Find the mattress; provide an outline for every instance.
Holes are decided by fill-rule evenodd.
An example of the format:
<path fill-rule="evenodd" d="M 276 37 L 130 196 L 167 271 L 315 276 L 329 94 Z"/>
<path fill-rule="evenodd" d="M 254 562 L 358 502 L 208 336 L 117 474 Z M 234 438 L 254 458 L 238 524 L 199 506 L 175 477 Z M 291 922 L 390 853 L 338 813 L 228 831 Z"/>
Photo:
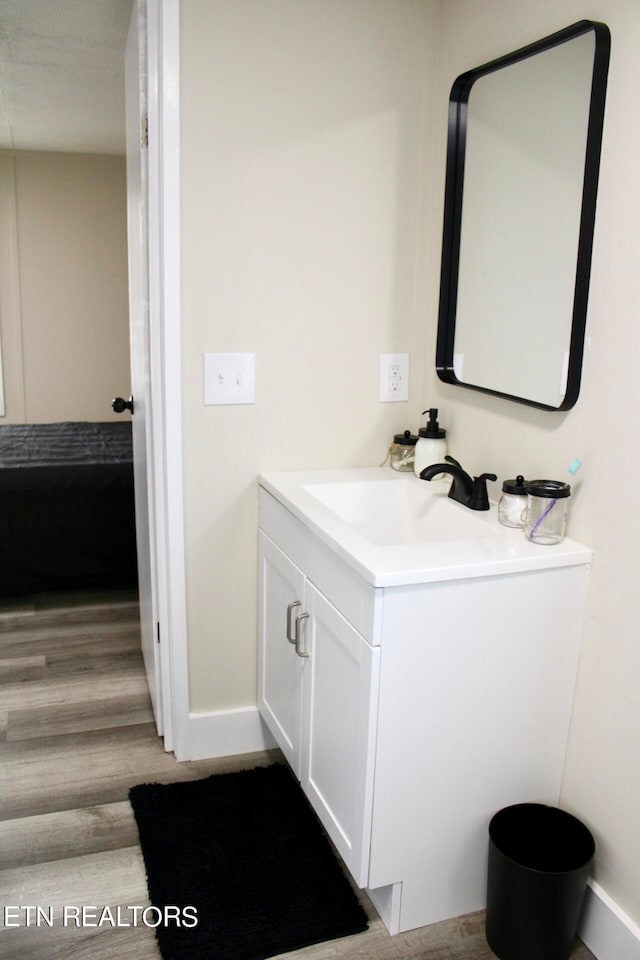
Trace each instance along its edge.
<path fill-rule="evenodd" d="M 0 427 L 0 594 L 4 596 L 29 592 L 86 587 L 134 586 L 137 579 L 131 421 L 102 423 L 75 422 L 46 424 L 8 425 Z"/>

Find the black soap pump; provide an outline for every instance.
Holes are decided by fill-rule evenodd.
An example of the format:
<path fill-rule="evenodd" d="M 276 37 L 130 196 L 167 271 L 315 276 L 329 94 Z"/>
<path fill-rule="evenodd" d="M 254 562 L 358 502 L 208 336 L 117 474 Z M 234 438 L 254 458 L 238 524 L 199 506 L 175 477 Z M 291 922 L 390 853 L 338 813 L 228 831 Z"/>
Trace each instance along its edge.
<path fill-rule="evenodd" d="M 418 441 L 415 449 L 414 472 L 418 477 L 423 469 L 436 463 L 442 463 L 447 453 L 446 430 L 440 427 L 437 419 L 438 415 L 438 408 L 431 408 L 422 412 L 429 415 L 429 419 L 425 427 L 420 429 Z"/>

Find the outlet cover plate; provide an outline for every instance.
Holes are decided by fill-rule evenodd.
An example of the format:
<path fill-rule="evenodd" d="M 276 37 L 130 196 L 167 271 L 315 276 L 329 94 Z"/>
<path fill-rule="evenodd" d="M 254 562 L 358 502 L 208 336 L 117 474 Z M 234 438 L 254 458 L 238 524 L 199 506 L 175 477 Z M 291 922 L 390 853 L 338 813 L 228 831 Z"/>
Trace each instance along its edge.
<path fill-rule="evenodd" d="M 249 404 L 255 403 L 255 353 L 204 353 L 204 405 Z"/>
<path fill-rule="evenodd" d="M 409 354 L 380 354 L 379 402 L 389 402 L 408 401 L 409 395 Z"/>

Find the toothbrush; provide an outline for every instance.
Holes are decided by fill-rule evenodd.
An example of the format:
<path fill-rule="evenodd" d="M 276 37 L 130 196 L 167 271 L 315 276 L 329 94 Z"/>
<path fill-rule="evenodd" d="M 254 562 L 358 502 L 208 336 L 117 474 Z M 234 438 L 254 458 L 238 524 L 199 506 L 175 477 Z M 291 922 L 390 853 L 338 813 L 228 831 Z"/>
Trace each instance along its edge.
<path fill-rule="evenodd" d="M 532 528 L 528 535 L 528 540 L 533 541 L 539 528 L 547 516 L 557 503 L 557 498 L 553 498 L 548 504 Z M 575 476 L 582 465 L 582 461 L 576 457 L 572 462 L 568 469 L 568 471 L 571 476 Z"/>

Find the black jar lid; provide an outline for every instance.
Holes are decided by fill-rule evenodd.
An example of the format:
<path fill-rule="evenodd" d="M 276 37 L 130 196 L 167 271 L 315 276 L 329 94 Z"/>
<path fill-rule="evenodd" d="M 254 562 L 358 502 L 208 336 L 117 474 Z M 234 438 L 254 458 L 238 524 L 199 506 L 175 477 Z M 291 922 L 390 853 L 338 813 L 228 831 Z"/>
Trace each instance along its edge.
<path fill-rule="evenodd" d="M 399 445 L 406 446 L 413 446 L 417 443 L 418 437 L 411 434 L 410 430 L 405 430 L 404 433 L 395 435 L 394 438 L 394 443 Z"/>
<path fill-rule="evenodd" d="M 546 498 L 556 499 L 569 497 L 571 492 L 570 485 L 561 481 L 545 480 L 535 480 L 527 482 L 528 493 L 534 496 Z"/>
<path fill-rule="evenodd" d="M 526 496 L 528 492 L 528 485 L 523 476 L 519 474 L 515 479 L 511 479 L 503 481 L 502 490 L 505 493 L 520 496 Z"/>

